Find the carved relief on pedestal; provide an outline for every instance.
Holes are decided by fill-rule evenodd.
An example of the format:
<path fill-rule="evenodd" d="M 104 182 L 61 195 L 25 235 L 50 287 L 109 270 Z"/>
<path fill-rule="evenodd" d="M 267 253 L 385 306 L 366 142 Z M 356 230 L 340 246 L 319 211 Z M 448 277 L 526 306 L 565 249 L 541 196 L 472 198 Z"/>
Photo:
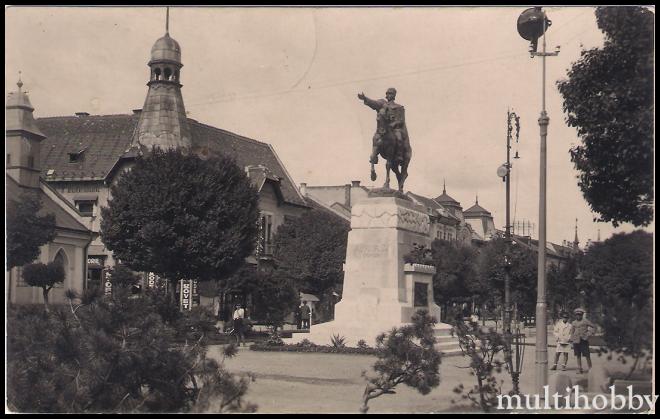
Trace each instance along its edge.
<path fill-rule="evenodd" d="M 398 205 L 394 202 L 385 204 L 369 205 L 354 205 L 351 221 L 351 229 L 370 228 L 397 228 L 410 231 L 417 233 L 428 235 L 430 230 L 430 222 L 429 217 L 426 213 L 410 208 Z"/>

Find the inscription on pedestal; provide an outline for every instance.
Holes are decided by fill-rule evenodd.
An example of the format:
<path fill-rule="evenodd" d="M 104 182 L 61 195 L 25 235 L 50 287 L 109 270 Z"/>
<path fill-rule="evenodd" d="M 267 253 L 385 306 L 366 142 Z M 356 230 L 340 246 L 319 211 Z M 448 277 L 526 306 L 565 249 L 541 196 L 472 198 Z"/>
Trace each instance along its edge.
<path fill-rule="evenodd" d="M 352 247 L 352 253 L 354 257 L 361 258 L 381 258 L 387 256 L 388 252 L 388 244 L 357 244 Z"/>

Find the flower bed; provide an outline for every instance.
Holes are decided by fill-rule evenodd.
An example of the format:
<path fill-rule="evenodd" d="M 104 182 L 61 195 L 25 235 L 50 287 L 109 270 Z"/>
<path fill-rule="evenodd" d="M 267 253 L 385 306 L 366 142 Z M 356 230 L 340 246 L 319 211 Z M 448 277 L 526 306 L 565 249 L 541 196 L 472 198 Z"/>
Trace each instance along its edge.
<path fill-rule="evenodd" d="M 257 343 L 250 346 L 250 350 L 257 351 L 291 352 L 301 352 L 324 353 L 352 354 L 373 355 L 377 353 L 376 349 L 367 347 L 363 348 L 351 347 L 337 347 L 326 345 L 304 344 L 306 345 L 294 344 L 270 345 L 263 343 Z"/>

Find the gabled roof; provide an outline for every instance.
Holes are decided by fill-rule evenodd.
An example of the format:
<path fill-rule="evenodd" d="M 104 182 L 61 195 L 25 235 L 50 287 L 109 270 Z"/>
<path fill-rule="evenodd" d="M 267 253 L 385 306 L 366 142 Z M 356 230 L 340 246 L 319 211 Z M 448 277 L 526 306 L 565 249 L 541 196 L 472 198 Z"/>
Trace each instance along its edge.
<path fill-rule="evenodd" d="M 42 205 L 38 215 L 43 216 L 47 214 L 53 214 L 55 218 L 56 227 L 61 229 L 72 230 L 85 233 L 92 233 L 89 229 L 83 225 L 65 210 L 62 206 L 67 204 L 56 202 L 41 189 L 27 188 L 20 185 L 12 178 L 6 174 L 6 191 L 7 199 L 18 199 L 23 192 L 36 192 L 41 200 Z"/>
<path fill-rule="evenodd" d="M 546 255 L 557 258 L 565 258 L 571 255 L 574 251 L 573 249 L 550 242 L 546 242 Z M 516 242 L 522 245 L 526 246 L 535 251 L 539 250 L 538 249 L 538 240 L 516 235 L 512 235 L 512 239 Z"/>
<path fill-rule="evenodd" d="M 252 165 L 262 165 L 268 168 L 269 172 L 280 179 L 280 187 L 285 201 L 290 204 L 307 206 L 303 198 L 299 193 L 293 181 L 269 144 L 245 137 L 189 119 L 193 142 L 193 152 L 201 153 L 208 148 L 208 154 L 218 153 L 232 157 L 241 168 Z"/>
<path fill-rule="evenodd" d="M 478 215 L 482 215 L 491 216 L 491 213 L 476 203 L 475 204 L 475 205 L 464 211 L 464 215 L 469 215 L 473 216 Z"/>
<path fill-rule="evenodd" d="M 427 208 L 434 210 L 442 216 L 448 218 L 458 221 L 461 221 L 452 212 L 447 210 L 442 204 L 437 201 L 433 199 L 422 196 L 411 192 L 405 193 L 410 196 L 415 200 L 419 202 Z"/>
<path fill-rule="evenodd" d="M 439 196 L 434 199 L 440 204 L 452 206 L 451 205 L 460 207 L 460 203 L 448 195 L 444 189 L 443 193 Z"/>
<path fill-rule="evenodd" d="M 99 116 L 83 116 L 38 118 L 37 123 L 47 137 L 42 143 L 41 166 L 43 171 L 42 175 L 49 181 L 76 180 L 105 180 L 119 160 L 129 148 L 139 117 L 138 115 L 103 115 Z M 231 156 L 241 168 L 251 165 L 263 165 L 280 180 L 280 186 L 285 202 L 295 205 L 306 206 L 293 181 L 269 144 L 258 141 L 188 119 L 192 137 L 193 152 L 206 155 L 218 154 Z M 77 162 L 70 163 L 69 153 L 77 153 L 85 149 Z M 51 168 L 54 172 L 51 176 L 45 177 Z"/>
<path fill-rule="evenodd" d="M 348 209 L 344 206 L 338 203 L 334 203 L 333 206 L 337 204 L 344 208 L 348 210 L 348 213 L 343 213 L 336 209 L 331 206 L 328 206 L 322 202 L 310 195 L 307 195 L 305 198 L 306 203 L 314 210 L 322 211 L 336 217 L 341 220 L 346 224 L 350 224 L 350 209 Z"/>

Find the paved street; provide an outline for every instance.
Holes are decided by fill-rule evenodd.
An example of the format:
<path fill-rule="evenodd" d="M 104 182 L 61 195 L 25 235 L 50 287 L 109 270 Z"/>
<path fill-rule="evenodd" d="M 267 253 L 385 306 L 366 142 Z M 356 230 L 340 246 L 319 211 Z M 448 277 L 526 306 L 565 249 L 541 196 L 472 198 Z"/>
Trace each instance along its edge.
<path fill-rule="evenodd" d="M 349 413 L 358 412 L 365 383 L 361 375 L 362 370 L 371 371 L 371 366 L 376 358 L 372 356 L 305 353 L 259 352 L 243 347 L 235 358 L 224 361 L 231 372 L 243 373 L 252 372 L 257 380 L 251 384 L 246 399 L 258 405 L 258 412 L 264 413 L 287 412 L 295 413 L 312 412 L 324 413 L 341 412 Z M 425 397 L 405 386 L 401 386 L 395 395 L 385 395 L 370 401 L 370 413 L 385 412 L 411 412 L 422 413 L 465 410 L 470 408 L 465 402 L 455 405 L 450 400 L 456 396 L 451 390 L 461 382 L 467 387 L 476 382 L 469 374 L 467 359 L 460 356 L 444 357 L 441 366 L 441 384 Z M 524 367 L 521 379 L 521 391 L 530 391 L 534 385 L 534 348 L 527 346 L 525 354 Z M 577 383 L 586 383 L 586 374 L 580 376 L 576 372 L 575 357 L 570 357 L 568 372 Z M 505 380 L 504 391 L 510 390 L 510 379 L 504 371 L 501 376 Z M 219 357 L 221 348 L 215 346 L 210 348 L 209 355 Z M 593 355 L 594 366 L 606 362 L 604 358 Z M 552 360 L 555 351 L 549 349 L 549 356 Z"/>

